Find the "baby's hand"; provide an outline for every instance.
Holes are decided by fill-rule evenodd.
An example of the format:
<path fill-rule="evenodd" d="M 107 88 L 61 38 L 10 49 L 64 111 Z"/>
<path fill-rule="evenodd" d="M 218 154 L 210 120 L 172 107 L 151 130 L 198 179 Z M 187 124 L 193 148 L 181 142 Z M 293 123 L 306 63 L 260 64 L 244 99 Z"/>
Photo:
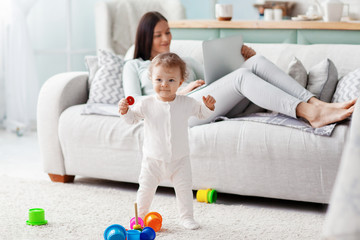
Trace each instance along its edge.
<path fill-rule="evenodd" d="M 203 96 L 203 101 L 206 106 L 211 110 L 213 111 L 215 109 L 215 105 L 216 101 L 211 95 L 206 96 L 208 97 Z"/>
<path fill-rule="evenodd" d="M 257 54 L 256 53 L 252 48 L 251 48 L 245 45 L 243 45 L 241 49 L 241 53 L 243 56 L 245 60 L 245 61 L 251 57 Z"/>
<path fill-rule="evenodd" d="M 119 112 L 122 116 L 123 115 L 127 113 L 129 108 L 129 104 L 127 100 L 124 98 L 120 100 L 118 104 L 119 108 Z"/>

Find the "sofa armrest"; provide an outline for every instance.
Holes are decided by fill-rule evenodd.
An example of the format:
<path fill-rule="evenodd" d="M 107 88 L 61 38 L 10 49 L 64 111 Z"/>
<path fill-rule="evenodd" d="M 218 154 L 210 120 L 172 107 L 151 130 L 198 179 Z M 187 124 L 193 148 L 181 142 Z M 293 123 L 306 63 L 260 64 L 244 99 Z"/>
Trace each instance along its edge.
<path fill-rule="evenodd" d="M 46 81 L 43 85 L 40 91 L 37 106 L 37 128 L 39 145 L 41 154 L 43 160 L 44 172 L 54 174 L 65 175 L 66 173 L 62 151 L 59 140 L 58 133 L 59 118 L 63 111 L 69 107 L 75 105 L 86 103 L 88 96 L 87 83 L 88 85 L 88 72 L 69 72 L 55 75 Z"/>
<path fill-rule="evenodd" d="M 358 214 L 358 197 L 360 193 L 359 185 L 360 179 L 359 175 L 360 167 L 359 159 L 360 153 L 360 101 L 358 100 L 355 106 L 354 113 L 353 113 L 348 137 L 343 150 L 339 169 L 337 175 L 330 201 L 329 207 L 327 211 L 322 234 L 323 239 L 334 239 L 338 236 L 348 236 L 358 240 L 359 237 L 359 222 L 360 218 Z M 356 222 L 357 224 L 348 224 L 351 222 Z"/>

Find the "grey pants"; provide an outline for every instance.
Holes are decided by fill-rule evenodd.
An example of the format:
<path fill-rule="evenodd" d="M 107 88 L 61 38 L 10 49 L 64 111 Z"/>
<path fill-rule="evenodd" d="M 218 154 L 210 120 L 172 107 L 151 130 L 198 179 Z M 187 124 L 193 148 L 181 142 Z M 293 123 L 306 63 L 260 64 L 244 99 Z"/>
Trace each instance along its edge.
<path fill-rule="evenodd" d="M 278 112 L 296 118 L 296 107 L 301 102 L 306 102 L 314 95 L 304 88 L 291 77 L 280 69 L 277 66 L 261 55 L 257 54 L 246 61 L 241 67 L 207 86 L 188 95 L 202 102 L 202 96 L 212 95 L 216 101 L 215 110 L 212 116 L 205 120 L 200 120 L 192 117 L 189 121 L 189 125 L 193 126 L 211 122 L 218 116 L 242 114 L 248 106 L 250 101 L 255 104 L 265 109 Z"/>

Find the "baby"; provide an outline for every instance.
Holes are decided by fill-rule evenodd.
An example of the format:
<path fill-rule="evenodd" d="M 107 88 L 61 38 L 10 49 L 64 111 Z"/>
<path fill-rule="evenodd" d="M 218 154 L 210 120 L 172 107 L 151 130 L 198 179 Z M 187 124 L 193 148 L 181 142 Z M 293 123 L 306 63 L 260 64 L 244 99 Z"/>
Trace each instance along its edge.
<path fill-rule="evenodd" d="M 149 75 L 152 82 L 155 95 L 147 96 L 130 109 L 126 99 L 121 99 L 119 103 L 119 111 L 127 123 L 134 124 L 144 118 L 144 132 L 143 157 L 140 176 L 139 177 L 139 188 L 137 194 L 137 202 L 140 217 L 144 217 L 148 212 L 158 185 L 161 181 L 169 179 L 174 186 L 181 223 L 186 229 L 195 229 L 199 228 L 199 224 L 194 220 L 193 211 L 192 177 L 190 160 L 189 156 L 188 123 L 189 117 L 194 116 L 203 119 L 209 118 L 215 108 L 215 99 L 211 96 L 203 97 L 203 104 L 190 97 L 176 94 L 178 89 L 183 83 L 186 76 L 186 64 L 179 56 L 173 53 L 161 53 L 153 59 L 149 68 Z"/>

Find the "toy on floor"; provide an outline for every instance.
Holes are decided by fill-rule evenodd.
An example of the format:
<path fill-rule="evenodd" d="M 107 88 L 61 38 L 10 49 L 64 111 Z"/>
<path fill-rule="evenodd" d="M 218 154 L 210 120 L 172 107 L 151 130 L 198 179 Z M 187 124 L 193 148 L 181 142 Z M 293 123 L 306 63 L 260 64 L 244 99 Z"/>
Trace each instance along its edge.
<path fill-rule="evenodd" d="M 136 221 L 134 216 L 130 221 L 130 229 L 134 229 L 134 225 L 136 225 Z M 144 222 L 142 218 L 138 217 L 138 224 L 142 227 L 140 228 L 144 228 Z"/>
<path fill-rule="evenodd" d="M 128 234 L 125 228 L 122 226 L 118 224 L 113 224 L 106 228 L 106 229 L 104 232 L 104 239 L 107 240 L 126 240 L 128 236 Z"/>
<path fill-rule="evenodd" d="M 143 225 L 144 224 L 140 225 L 139 222 L 139 220 L 137 208 L 137 203 L 134 204 L 135 210 L 135 225 L 131 225 L 131 220 L 130 223 L 130 228 L 136 230 L 142 231 Z"/>
<path fill-rule="evenodd" d="M 141 232 L 137 230 L 129 230 L 127 231 L 128 235 L 128 239 L 126 240 L 138 240 L 142 239 L 140 237 Z"/>
<path fill-rule="evenodd" d="M 129 105 L 133 105 L 135 101 L 135 100 L 132 96 L 128 96 L 126 99 Z"/>
<path fill-rule="evenodd" d="M 29 209 L 29 220 L 26 221 L 27 224 L 30 225 L 34 226 L 43 225 L 47 224 L 48 222 L 49 221 L 45 220 L 45 213 L 44 209 L 38 208 L 32 208 L 34 209 Z"/>
<path fill-rule="evenodd" d="M 202 202 L 211 203 L 215 203 L 217 199 L 217 191 L 213 189 L 202 189 L 198 190 L 196 195 L 197 201 Z"/>
<path fill-rule="evenodd" d="M 160 230 L 162 223 L 162 218 L 160 214 L 156 212 L 152 212 L 148 213 L 145 217 L 145 221 L 142 220 L 138 215 L 137 207 L 137 203 L 134 203 L 135 213 L 135 217 L 130 220 L 130 226 L 131 230 L 126 230 L 123 226 L 116 224 L 110 225 L 112 226 L 107 227 L 104 233 L 104 239 L 107 240 L 154 240 L 156 236 L 155 232 Z M 146 227 L 143 225 L 146 224 Z"/>
<path fill-rule="evenodd" d="M 140 240 L 154 240 L 156 236 L 155 230 L 153 228 L 149 227 L 144 227 L 140 235 Z"/>
<path fill-rule="evenodd" d="M 162 223 L 162 217 L 159 213 L 155 212 L 151 212 L 147 214 L 144 219 L 145 226 L 150 227 L 156 232 L 157 232 L 161 229 Z"/>

